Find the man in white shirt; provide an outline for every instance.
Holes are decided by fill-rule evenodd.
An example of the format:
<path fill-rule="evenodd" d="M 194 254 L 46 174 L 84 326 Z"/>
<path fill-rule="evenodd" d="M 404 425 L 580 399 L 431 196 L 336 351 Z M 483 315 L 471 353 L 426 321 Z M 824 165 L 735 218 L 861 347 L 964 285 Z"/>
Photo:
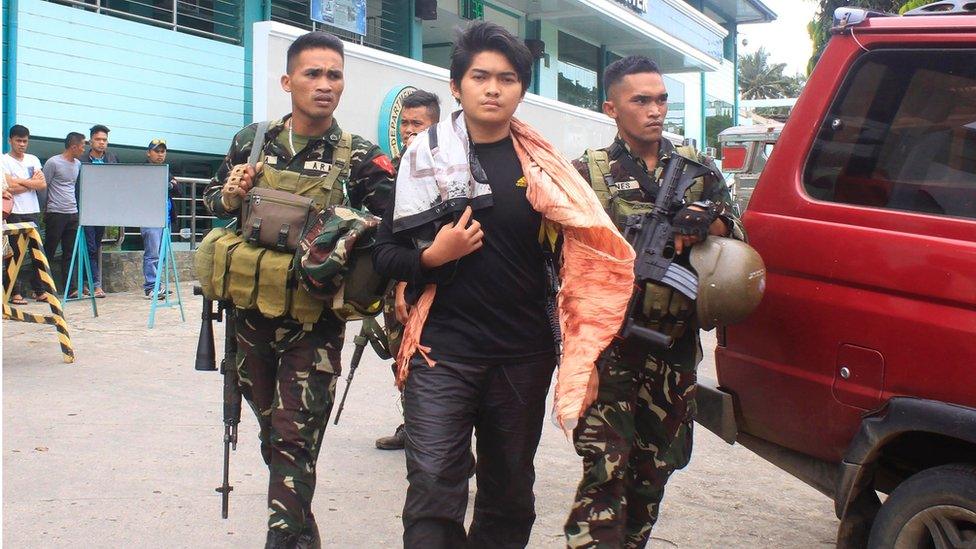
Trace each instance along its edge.
<path fill-rule="evenodd" d="M 10 191 L 13 195 L 13 208 L 7 223 L 32 222 L 39 226 L 40 207 L 37 192 L 46 188 L 46 182 L 39 159 L 34 155 L 26 153 L 30 135 L 27 127 L 20 125 L 13 125 L 8 132 L 8 140 L 11 151 L 0 158 L 0 164 L 6 176 Z M 44 291 L 37 269 L 33 268 L 30 283 L 33 298 L 40 300 Z M 10 298 L 11 303 L 17 305 L 26 305 L 27 301 L 16 287 Z"/>

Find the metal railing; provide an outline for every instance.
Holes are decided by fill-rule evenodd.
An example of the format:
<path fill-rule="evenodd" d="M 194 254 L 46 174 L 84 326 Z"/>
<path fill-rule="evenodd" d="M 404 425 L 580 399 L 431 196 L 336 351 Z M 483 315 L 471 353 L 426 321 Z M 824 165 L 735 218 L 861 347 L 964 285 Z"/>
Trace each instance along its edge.
<path fill-rule="evenodd" d="M 243 0 L 172 0 L 165 0 L 161 3 L 133 0 L 47 0 L 54 3 L 72 6 L 98 13 L 136 21 L 187 33 L 219 40 L 235 44 L 241 44 L 243 20 Z"/>
<path fill-rule="evenodd" d="M 171 238 L 174 243 L 182 243 L 189 242 L 190 250 L 195 250 L 198 243 L 214 225 L 214 220 L 219 218 L 210 214 L 203 200 L 203 194 L 212 181 L 204 178 L 174 177 L 177 183 L 182 186 L 182 197 L 172 198 L 176 212 L 177 225 L 171 228 Z M 126 237 L 141 237 L 141 227 L 123 227 L 117 237 L 102 240 L 103 244 L 113 244 L 121 247 Z"/>

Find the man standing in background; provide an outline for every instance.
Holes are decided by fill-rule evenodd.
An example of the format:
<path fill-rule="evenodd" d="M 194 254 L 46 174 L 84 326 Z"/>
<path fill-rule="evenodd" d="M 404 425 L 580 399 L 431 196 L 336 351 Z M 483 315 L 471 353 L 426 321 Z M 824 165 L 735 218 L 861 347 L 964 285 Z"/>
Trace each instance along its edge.
<path fill-rule="evenodd" d="M 94 297 L 103 299 L 106 295 L 102 288 L 100 264 L 101 241 L 104 235 L 105 227 L 101 226 L 84 226 L 88 254 L 91 266 L 94 289 Z M 109 128 L 100 124 L 95 124 L 90 130 L 90 148 L 83 162 L 94 164 L 118 164 L 118 157 L 112 152 L 107 150 Z"/>
<path fill-rule="evenodd" d="M 69 289 L 68 273 L 78 226 L 78 209 L 76 197 L 76 186 L 81 164 L 80 159 L 85 155 L 85 139 L 82 133 L 70 132 L 64 140 L 64 152 L 48 159 L 43 166 L 43 174 L 46 181 L 48 194 L 46 210 L 44 214 L 45 231 L 44 242 L 45 255 L 51 263 L 60 245 L 62 254 L 61 261 L 61 271 L 62 289 Z M 77 288 L 68 296 L 77 298 Z"/>
<path fill-rule="evenodd" d="M 157 276 L 157 272 L 161 242 L 167 227 L 142 227 L 141 232 L 144 248 L 143 270 L 144 274 L 144 295 L 146 299 L 151 299 Z M 146 153 L 148 162 L 155 165 L 165 164 L 167 153 L 166 141 L 158 138 L 150 142 Z M 167 216 L 169 227 L 175 223 L 175 213 L 172 198 L 180 195 L 176 180 L 171 177 L 169 183 L 167 205 Z M 165 295 L 160 294 L 159 299 L 164 299 Z"/>
<path fill-rule="evenodd" d="M 439 98 L 436 94 L 423 90 L 417 90 L 403 99 L 400 117 L 399 131 L 403 145 L 400 156 L 394 158 L 394 166 L 398 169 L 403 155 L 410 144 L 417 135 L 440 120 Z M 406 282 L 396 282 L 393 294 L 394 299 L 386 298 L 384 305 L 384 316 L 385 330 L 391 341 L 391 350 L 395 357 L 401 333 L 409 310 L 405 298 Z M 376 448 L 383 450 L 403 450 L 405 445 L 404 427 L 402 422 L 392 435 L 380 438 L 375 441 Z"/>
<path fill-rule="evenodd" d="M 2 168 L 11 193 L 13 197 L 13 210 L 7 219 L 8 223 L 32 222 L 40 226 L 40 210 L 37 191 L 47 188 L 39 159 L 35 156 L 26 152 L 28 147 L 30 134 L 27 127 L 20 125 L 13 125 L 8 132 L 10 152 L 2 156 Z M 45 291 L 36 267 L 32 272 L 30 283 L 33 297 L 39 300 Z M 28 303 L 20 291 L 15 288 L 10 300 L 11 304 L 24 306 Z"/>

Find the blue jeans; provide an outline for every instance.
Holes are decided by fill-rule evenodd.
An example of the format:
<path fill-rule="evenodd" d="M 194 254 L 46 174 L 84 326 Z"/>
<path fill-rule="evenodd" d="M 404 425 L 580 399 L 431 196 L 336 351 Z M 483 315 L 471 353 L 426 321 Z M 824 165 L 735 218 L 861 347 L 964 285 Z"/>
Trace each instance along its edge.
<path fill-rule="evenodd" d="M 145 279 L 144 284 L 144 290 L 152 290 L 156 282 L 159 259 L 160 248 L 162 240 L 164 228 L 141 228 L 141 235 L 143 240 L 144 248 L 143 270 Z"/>
<path fill-rule="evenodd" d="M 101 288 L 102 284 L 100 268 L 100 263 L 101 241 L 104 235 L 105 227 L 101 226 L 85 226 L 84 230 L 86 241 L 88 254 L 90 262 L 94 288 Z"/>

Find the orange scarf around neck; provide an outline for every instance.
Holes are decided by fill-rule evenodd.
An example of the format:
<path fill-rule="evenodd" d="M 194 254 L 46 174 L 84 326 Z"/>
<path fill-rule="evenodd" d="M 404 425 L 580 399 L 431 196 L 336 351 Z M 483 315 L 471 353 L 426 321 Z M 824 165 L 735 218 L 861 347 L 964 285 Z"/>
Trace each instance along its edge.
<path fill-rule="evenodd" d="M 563 341 L 563 353 L 557 379 L 553 414 L 558 424 L 568 432 L 597 397 L 598 383 L 596 360 L 620 329 L 633 288 L 635 252 L 615 228 L 589 184 L 557 150 L 531 127 L 513 118 L 511 128 L 514 145 L 527 181 L 526 196 L 531 206 L 562 231 L 563 239 L 558 305 Z M 409 360 L 419 352 L 430 367 L 436 366 L 429 354 L 430 348 L 420 345 L 421 334 L 436 293 L 436 285 L 428 285 L 412 310 L 405 326 L 397 360 L 397 385 L 402 388 L 409 373 Z"/>

